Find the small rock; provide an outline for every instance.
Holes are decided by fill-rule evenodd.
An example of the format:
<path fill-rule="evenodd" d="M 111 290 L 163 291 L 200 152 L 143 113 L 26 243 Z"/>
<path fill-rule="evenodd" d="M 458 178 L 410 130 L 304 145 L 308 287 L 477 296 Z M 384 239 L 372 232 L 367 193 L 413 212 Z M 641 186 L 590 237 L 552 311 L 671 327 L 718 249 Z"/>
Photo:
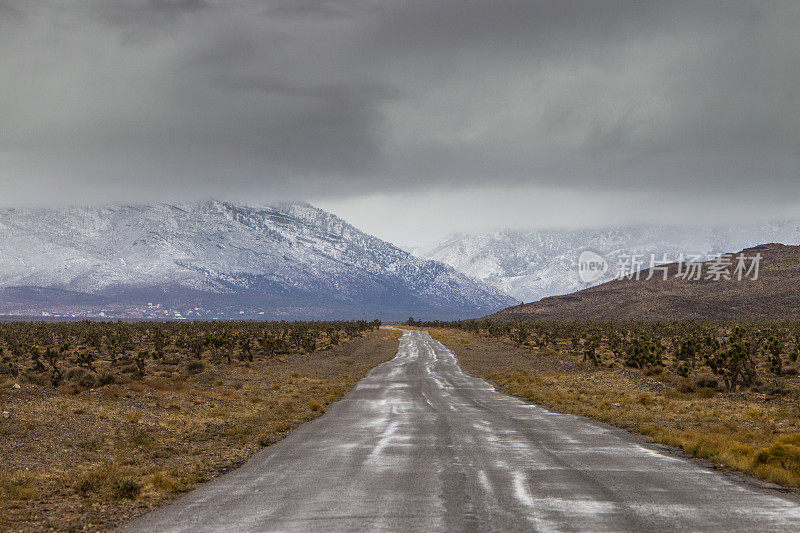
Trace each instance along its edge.
<path fill-rule="evenodd" d="M 21 387 L 18 383 L 14 383 L 13 388 L 16 389 L 21 389 Z"/>
<path fill-rule="evenodd" d="M 2 412 L 2 416 L 5 420 L 6 419 L 10 418 L 11 414 L 9 411 L 4 411 Z"/>

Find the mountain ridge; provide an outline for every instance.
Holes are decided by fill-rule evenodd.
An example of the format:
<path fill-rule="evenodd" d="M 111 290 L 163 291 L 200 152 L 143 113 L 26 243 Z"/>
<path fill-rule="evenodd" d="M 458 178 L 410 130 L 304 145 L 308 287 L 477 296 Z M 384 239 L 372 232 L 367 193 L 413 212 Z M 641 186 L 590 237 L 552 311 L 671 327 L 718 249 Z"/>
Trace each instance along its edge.
<path fill-rule="evenodd" d="M 87 316 L 152 316 L 174 311 L 181 317 L 293 318 L 370 317 L 397 319 L 415 312 L 420 316 L 474 316 L 515 303 L 511 298 L 440 263 L 416 258 L 391 244 L 371 236 L 333 215 L 304 202 L 254 206 L 212 200 L 192 203 L 163 203 L 120 206 L 0 210 L 0 312 L 7 314 L 63 314 L 79 306 Z M 48 307 L 47 299 L 35 296 L 47 291 L 60 304 Z"/>
<path fill-rule="evenodd" d="M 700 259 L 769 242 L 778 242 L 790 245 L 800 244 L 800 220 L 784 220 L 772 222 L 713 227 L 636 225 L 574 230 L 498 230 L 481 233 L 455 233 L 433 244 L 416 248 L 411 252 L 419 257 L 443 262 L 468 276 L 485 282 L 521 301 L 530 302 L 554 295 L 567 294 L 614 279 L 618 262 L 624 254 L 640 254 L 648 258 L 652 255 L 659 259 L 666 253 L 669 261 L 677 261 L 682 254 L 696 254 Z M 609 263 L 609 269 L 604 276 L 588 285 L 580 280 L 577 270 L 577 260 L 584 250 L 592 251 L 604 257 Z"/>
<path fill-rule="evenodd" d="M 688 271 L 685 263 L 673 263 L 663 266 L 666 272 L 654 269 L 650 280 L 650 269 L 641 270 L 639 277 L 617 279 L 567 295 L 548 297 L 536 302 L 511 307 L 486 317 L 498 321 L 531 320 L 603 321 L 642 321 L 708 320 L 713 321 L 738 320 L 800 320 L 800 247 L 771 243 L 748 248 L 734 254 L 729 274 L 731 279 L 709 277 L 709 265 L 718 262 L 714 260 L 699 263 L 701 272 L 699 279 L 678 275 Z M 732 276 L 738 256 L 753 258 L 760 254 L 758 275 Z"/>

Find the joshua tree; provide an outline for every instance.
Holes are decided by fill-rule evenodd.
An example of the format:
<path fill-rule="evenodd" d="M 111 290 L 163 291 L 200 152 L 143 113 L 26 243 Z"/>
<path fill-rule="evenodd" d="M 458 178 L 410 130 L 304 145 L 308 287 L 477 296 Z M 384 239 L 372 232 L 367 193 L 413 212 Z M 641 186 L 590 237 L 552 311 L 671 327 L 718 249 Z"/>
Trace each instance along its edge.
<path fill-rule="evenodd" d="M 241 339 L 239 344 L 240 350 L 240 354 L 239 359 L 243 361 L 246 360 L 253 362 L 253 356 L 251 342 L 249 336 Z"/>
<path fill-rule="evenodd" d="M 303 337 L 301 344 L 301 349 L 306 352 L 310 353 L 316 350 L 316 340 L 312 332 Z"/>
<path fill-rule="evenodd" d="M 329 327 L 327 330 L 327 335 L 329 339 L 329 343 L 332 345 L 338 345 L 340 341 L 339 329 L 335 327 Z"/>
<path fill-rule="evenodd" d="M 136 365 L 139 376 L 142 377 L 145 375 L 146 367 L 146 362 L 150 355 L 149 350 L 140 350 L 136 356 L 134 360 Z"/>
<path fill-rule="evenodd" d="M 197 359 L 201 358 L 204 347 L 207 345 L 206 340 L 200 337 L 193 337 L 186 342 L 190 351 Z"/>
<path fill-rule="evenodd" d="M 783 375 L 783 363 L 781 355 L 783 348 L 783 343 L 781 339 L 776 336 L 773 336 L 768 340 L 766 349 L 769 353 L 768 360 L 768 367 L 770 372 L 778 376 Z"/>
<path fill-rule="evenodd" d="M 512 331 L 512 340 L 517 343 L 518 346 L 521 346 L 527 342 L 529 334 L 528 328 L 523 324 L 518 327 Z"/>
<path fill-rule="evenodd" d="M 695 338 L 691 337 L 681 342 L 681 343 L 676 353 L 676 358 L 681 361 L 688 364 L 692 370 L 694 370 L 698 351 L 698 342 Z"/>
<path fill-rule="evenodd" d="M 645 336 L 641 336 L 636 338 L 628 345 L 624 362 L 626 366 L 637 368 L 644 368 L 661 364 L 661 352 L 664 347 L 652 342 Z"/>
<path fill-rule="evenodd" d="M 93 365 L 96 355 L 92 350 L 88 350 L 84 352 L 80 352 L 76 354 L 76 361 L 78 365 L 88 369 L 93 372 L 97 372 Z"/>
<path fill-rule="evenodd" d="M 584 345 L 584 361 L 588 361 L 594 366 L 598 366 L 603 362 L 597 351 L 600 344 L 601 338 L 599 334 L 592 334 L 586 341 Z"/>
<path fill-rule="evenodd" d="M 227 362 L 228 365 L 232 364 L 232 354 L 235 347 L 236 347 L 237 341 L 236 337 L 228 334 L 224 334 L 222 338 L 222 343 L 221 345 L 224 349 Z"/>
<path fill-rule="evenodd" d="M 755 357 L 763 341 L 762 337 L 748 341 L 744 341 L 744 331 L 737 327 L 729 340 L 712 354 L 706 356 L 706 363 L 715 375 L 721 378 L 727 391 L 735 391 L 741 386 L 746 387 L 755 383 L 756 371 Z"/>
<path fill-rule="evenodd" d="M 50 347 L 47 347 L 45 354 L 46 359 L 51 368 L 51 382 L 55 387 L 62 381 L 63 377 L 62 373 L 58 365 L 58 361 L 64 350 L 57 351 Z M 63 348 L 69 345 L 62 345 Z"/>
<path fill-rule="evenodd" d="M 32 346 L 30 349 L 30 357 L 34 364 L 33 370 L 37 372 L 42 372 L 47 371 L 41 360 L 41 354 L 38 347 Z"/>

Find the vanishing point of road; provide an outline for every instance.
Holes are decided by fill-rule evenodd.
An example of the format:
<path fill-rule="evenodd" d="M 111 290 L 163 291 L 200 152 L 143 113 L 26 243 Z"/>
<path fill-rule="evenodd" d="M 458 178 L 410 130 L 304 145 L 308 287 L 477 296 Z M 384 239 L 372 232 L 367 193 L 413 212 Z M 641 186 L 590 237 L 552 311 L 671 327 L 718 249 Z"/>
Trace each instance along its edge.
<path fill-rule="evenodd" d="M 344 399 L 331 406 L 325 415 L 293 431 L 286 439 L 257 453 L 242 467 L 123 527 L 129 531 L 329 531 L 352 530 L 429 531 L 489 530 L 688 531 L 800 531 L 800 505 L 777 490 L 713 470 L 697 462 L 644 444 L 640 438 L 581 417 L 556 413 L 497 391 L 491 384 L 462 372 L 453 353 L 424 331 L 404 331 L 396 358 L 373 369 Z"/>

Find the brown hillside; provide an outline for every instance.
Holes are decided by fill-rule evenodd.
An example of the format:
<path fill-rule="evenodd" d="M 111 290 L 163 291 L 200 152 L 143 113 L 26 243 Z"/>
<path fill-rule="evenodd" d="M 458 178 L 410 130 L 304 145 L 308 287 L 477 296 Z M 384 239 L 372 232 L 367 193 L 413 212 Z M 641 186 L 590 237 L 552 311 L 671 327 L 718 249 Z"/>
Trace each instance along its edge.
<path fill-rule="evenodd" d="M 545 298 L 540 301 L 508 308 L 487 317 L 498 320 L 528 320 L 551 319 L 585 321 L 594 320 L 767 320 L 800 319 L 800 246 L 788 246 L 777 244 L 766 244 L 740 251 L 750 258 L 759 252 L 762 257 L 757 281 L 747 278 L 740 281 L 736 279 L 713 281 L 705 278 L 710 262 L 703 263 L 703 280 L 688 280 L 677 277 L 679 263 L 670 264 L 666 281 L 661 272 L 654 272 L 653 279 L 645 280 L 649 271 L 644 271 L 639 279 L 620 279 L 567 295 Z M 733 275 L 738 254 L 734 254 L 730 271 Z"/>

